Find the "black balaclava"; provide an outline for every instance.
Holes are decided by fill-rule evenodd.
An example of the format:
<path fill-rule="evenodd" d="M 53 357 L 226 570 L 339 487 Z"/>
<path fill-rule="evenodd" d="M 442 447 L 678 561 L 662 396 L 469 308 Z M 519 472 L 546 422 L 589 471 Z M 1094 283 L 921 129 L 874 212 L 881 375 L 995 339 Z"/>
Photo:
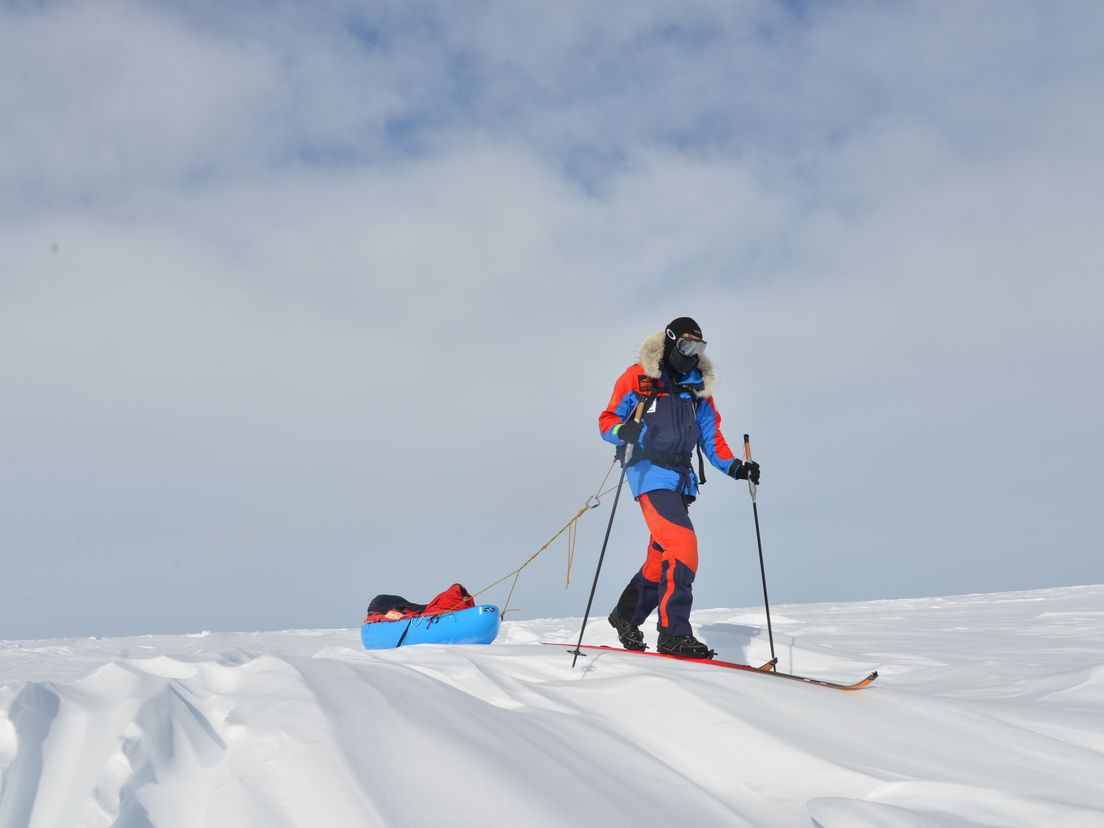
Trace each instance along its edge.
<path fill-rule="evenodd" d="M 700 327 L 696 321 L 689 317 L 679 317 L 671 322 L 665 329 L 664 350 L 664 360 L 669 367 L 680 376 L 687 373 L 698 366 L 699 356 L 688 357 L 679 352 L 675 346 L 677 340 L 686 334 L 692 334 L 699 338 L 703 338 Z"/>

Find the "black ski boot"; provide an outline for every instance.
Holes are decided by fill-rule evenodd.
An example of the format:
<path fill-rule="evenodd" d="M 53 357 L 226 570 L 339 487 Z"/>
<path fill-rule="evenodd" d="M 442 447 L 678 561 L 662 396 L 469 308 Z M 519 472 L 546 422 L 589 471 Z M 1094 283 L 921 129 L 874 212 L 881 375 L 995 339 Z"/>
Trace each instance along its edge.
<path fill-rule="evenodd" d="M 693 635 L 669 635 L 660 633 L 657 644 L 657 653 L 689 658 L 711 659 L 715 656 L 715 652 L 702 642 L 698 641 Z"/>
<path fill-rule="evenodd" d="M 616 629 L 619 639 L 624 649 L 638 651 L 642 651 L 647 649 L 642 632 L 638 626 L 633 625 L 619 615 L 615 610 L 608 618 L 609 623 Z"/>

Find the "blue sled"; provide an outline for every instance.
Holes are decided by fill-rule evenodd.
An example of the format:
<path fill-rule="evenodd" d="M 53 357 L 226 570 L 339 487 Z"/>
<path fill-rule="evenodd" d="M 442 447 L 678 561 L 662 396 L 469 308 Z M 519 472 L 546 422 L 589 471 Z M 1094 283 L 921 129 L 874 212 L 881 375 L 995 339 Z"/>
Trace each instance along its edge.
<path fill-rule="evenodd" d="M 434 616 L 419 616 L 414 618 L 366 623 L 362 626 L 361 638 L 366 649 L 394 648 L 401 645 L 433 643 L 438 644 L 489 644 L 496 638 L 500 625 L 499 609 L 492 605 L 480 605 L 446 614 Z"/>

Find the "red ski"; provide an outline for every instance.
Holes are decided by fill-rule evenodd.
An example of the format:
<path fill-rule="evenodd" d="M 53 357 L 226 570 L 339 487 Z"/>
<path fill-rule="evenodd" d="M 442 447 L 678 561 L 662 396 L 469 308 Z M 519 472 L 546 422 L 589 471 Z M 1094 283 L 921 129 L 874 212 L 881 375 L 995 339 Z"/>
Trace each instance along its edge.
<path fill-rule="evenodd" d="M 851 691 L 867 687 L 877 679 L 878 675 L 877 671 L 872 672 L 865 678 L 852 684 L 845 684 L 776 671 L 774 662 L 769 662 L 760 667 L 738 663 L 709 659 L 690 658 L 655 652 L 634 650 L 600 645 L 581 645 L 581 649 L 603 651 L 672 659 L 682 662 L 688 662 L 756 673 L 840 690 Z M 540 642 L 548 645 L 574 648 L 575 644 L 552 642 Z"/>

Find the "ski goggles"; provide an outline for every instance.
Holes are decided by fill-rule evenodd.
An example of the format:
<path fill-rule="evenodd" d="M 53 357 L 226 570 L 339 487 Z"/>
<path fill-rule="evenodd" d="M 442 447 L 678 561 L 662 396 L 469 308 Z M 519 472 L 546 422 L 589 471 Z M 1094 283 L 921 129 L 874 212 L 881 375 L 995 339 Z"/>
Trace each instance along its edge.
<path fill-rule="evenodd" d="M 698 340 L 685 338 L 681 338 L 676 341 L 676 347 L 681 354 L 687 357 L 699 356 L 703 354 L 707 344 L 705 340 Z"/>

